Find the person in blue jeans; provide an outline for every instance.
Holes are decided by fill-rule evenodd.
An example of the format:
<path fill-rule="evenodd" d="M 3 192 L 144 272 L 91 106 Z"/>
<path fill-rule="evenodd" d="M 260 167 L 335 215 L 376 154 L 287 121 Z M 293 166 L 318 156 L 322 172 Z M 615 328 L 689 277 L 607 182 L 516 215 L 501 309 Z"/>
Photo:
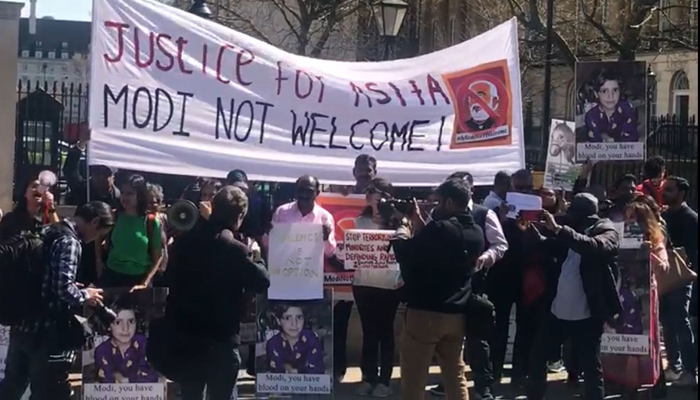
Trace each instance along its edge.
<path fill-rule="evenodd" d="M 663 297 L 660 302 L 661 320 L 664 332 L 669 367 L 665 374 L 668 381 L 673 381 L 676 386 L 697 386 L 696 375 L 698 353 L 696 345 L 697 321 L 695 317 L 695 329 L 691 324 L 691 299 L 693 295 L 693 283 Z M 672 176 L 664 183 L 663 196 L 668 208 L 662 215 L 666 223 L 669 236 L 672 243 L 675 247 L 684 247 L 692 267 L 697 273 L 698 259 L 698 214 L 686 204 L 686 197 L 690 190 L 690 183 L 684 178 Z M 697 294 L 695 297 L 694 310 L 693 314 L 697 315 Z"/>

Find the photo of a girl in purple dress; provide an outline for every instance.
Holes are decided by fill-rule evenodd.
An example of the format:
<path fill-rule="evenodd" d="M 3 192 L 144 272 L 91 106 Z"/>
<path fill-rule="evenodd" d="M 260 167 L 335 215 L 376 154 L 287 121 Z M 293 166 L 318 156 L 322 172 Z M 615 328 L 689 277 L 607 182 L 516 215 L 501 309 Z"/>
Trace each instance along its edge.
<path fill-rule="evenodd" d="M 645 141 L 646 101 L 646 70 L 644 62 L 583 62 L 577 64 L 576 79 L 577 96 L 576 113 L 577 143 L 631 143 Z"/>
<path fill-rule="evenodd" d="M 111 309 L 116 313 L 116 318 L 109 327 L 109 339 L 97 346 L 95 350 L 96 382 L 101 383 L 156 383 L 159 379 L 158 375 L 149 364 L 146 355 L 146 335 L 139 332 L 138 312 L 135 306 L 127 301 L 122 300 L 117 302 Z"/>
<path fill-rule="evenodd" d="M 104 310 L 100 311 L 86 306 L 85 313 L 88 322 L 84 326 L 89 334 L 82 352 L 82 379 L 86 393 L 93 393 L 97 384 L 129 385 L 147 383 L 160 384 L 152 387 L 151 395 L 165 389 L 165 379 L 150 365 L 147 355 L 147 344 L 150 321 L 163 315 L 167 290 L 160 288 L 153 288 L 132 292 L 130 288 L 115 288 L 104 291 Z"/>
<path fill-rule="evenodd" d="M 325 370 L 324 359 L 324 349 L 322 340 L 316 332 L 306 325 L 303 307 L 287 303 L 277 305 L 274 312 L 279 329 L 278 333 L 268 340 L 266 347 L 268 362 L 269 372 L 278 373 L 301 374 L 323 374 Z"/>
<path fill-rule="evenodd" d="M 324 299 L 307 301 L 267 300 L 264 295 L 257 298 L 258 318 L 258 327 L 256 335 L 256 374 L 300 374 L 331 375 L 333 362 L 332 309 L 332 292 L 324 289 Z"/>

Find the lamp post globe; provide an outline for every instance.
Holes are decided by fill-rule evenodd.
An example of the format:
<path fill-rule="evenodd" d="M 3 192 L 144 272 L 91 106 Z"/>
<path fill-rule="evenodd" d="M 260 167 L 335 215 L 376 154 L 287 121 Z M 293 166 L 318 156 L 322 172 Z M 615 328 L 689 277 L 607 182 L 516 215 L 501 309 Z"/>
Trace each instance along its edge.
<path fill-rule="evenodd" d="M 207 4 L 205 0 L 195 0 L 189 10 L 189 12 L 202 18 L 207 19 L 211 19 L 213 14 Z"/>
<path fill-rule="evenodd" d="M 373 6 L 373 11 L 376 21 L 378 27 L 379 35 L 386 38 L 392 38 L 397 36 L 405 18 L 409 5 L 409 4 L 401 0 L 378 0 Z"/>

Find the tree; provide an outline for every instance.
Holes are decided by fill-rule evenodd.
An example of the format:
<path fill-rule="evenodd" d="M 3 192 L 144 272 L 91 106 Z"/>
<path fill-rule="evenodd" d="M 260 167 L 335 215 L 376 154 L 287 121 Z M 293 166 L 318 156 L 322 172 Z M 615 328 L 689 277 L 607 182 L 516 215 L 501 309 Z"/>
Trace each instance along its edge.
<path fill-rule="evenodd" d="M 349 53 L 354 54 L 356 46 L 356 17 L 359 7 L 364 4 L 364 0 L 220 0 L 208 2 L 214 13 L 214 20 L 221 24 L 243 32 L 273 45 L 294 53 L 314 57 L 330 56 L 334 58 L 350 58 Z M 192 3 L 187 0 L 162 0 L 173 6 L 185 9 Z"/>
<path fill-rule="evenodd" d="M 690 0 L 618 0 L 614 1 L 602 0 L 555 0 L 555 23 L 553 31 L 553 43 L 557 51 L 558 58 L 573 68 L 579 57 L 618 55 L 618 60 L 634 60 L 638 51 L 655 49 L 660 51 L 669 48 L 680 48 L 697 52 L 697 2 Z M 546 1 L 536 0 L 498 0 L 505 3 L 521 24 L 537 40 L 543 39 L 546 34 L 546 28 L 544 20 Z"/>

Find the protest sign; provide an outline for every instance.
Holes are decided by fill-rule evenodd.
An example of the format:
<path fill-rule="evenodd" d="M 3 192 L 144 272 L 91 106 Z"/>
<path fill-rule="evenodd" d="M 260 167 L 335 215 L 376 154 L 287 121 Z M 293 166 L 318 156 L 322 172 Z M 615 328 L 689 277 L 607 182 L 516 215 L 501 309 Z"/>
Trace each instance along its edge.
<path fill-rule="evenodd" d="M 557 190 L 572 191 L 581 171 L 581 166 L 576 164 L 575 155 L 575 123 L 567 121 L 552 119 L 550 128 L 549 147 L 546 161 L 544 181 L 543 186 L 552 189 Z"/>
<path fill-rule="evenodd" d="M 258 305 L 261 312 L 261 322 L 256 349 L 256 393 L 285 394 L 332 394 L 333 348 L 333 315 L 332 308 L 333 294 L 331 289 L 325 289 L 322 300 L 304 301 L 283 301 L 267 300 L 261 295 L 258 299 Z"/>
<path fill-rule="evenodd" d="M 287 224 L 280 223 L 274 225 L 270 233 L 269 249 L 268 254 L 270 281 L 270 286 L 268 290 L 268 298 L 276 300 L 300 300 L 319 299 L 323 298 L 323 284 L 324 242 L 322 225 L 301 223 Z"/>
<path fill-rule="evenodd" d="M 526 220 L 538 220 L 542 210 L 542 201 L 540 196 L 536 195 L 524 194 L 516 192 L 508 192 L 505 199 L 509 209 L 507 216 L 508 218 L 515 219 L 520 215 L 520 217 Z"/>
<path fill-rule="evenodd" d="M 650 263 L 650 249 L 638 240 L 641 229 L 636 223 L 620 229 L 623 233 L 622 239 L 625 246 L 620 247 L 618 260 L 619 274 L 617 283 L 618 293 L 623 309 L 619 316 L 611 322 L 605 324 L 601 346 L 603 371 L 606 380 L 629 387 L 639 387 L 656 383 L 661 372 L 660 365 L 661 350 L 660 339 L 658 291 L 656 285 L 652 284 L 653 274 Z"/>
<path fill-rule="evenodd" d="M 628 226 L 623 229 L 622 243 L 627 244 L 620 247 L 618 263 L 619 267 L 619 277 L 617 283 L 618 293 L 623 307 L 623 311 L 612 324 L 606 324 L 606 331 L 603 336 L 602 353 L 636 355 L 641 355 L 645 356 L 650 354 L 650 337 L 652 314 L 656 313 L 656 307 L 651 307 L 651 300 L 650 293 L 652 274 L 650 266 L 650 255 L 649 248 L 642 245 L 638 234 L 642 230 L 637 226 Z"/>
<path fill-rule="evenodd" d="M 6 365 L 6 361 L 10 338 L 10 327 L 0 325 L 0 382 L 4 379 Z M 20 400 L 28 400 L 30 395 L 30 390 L 28 387 L 24 394 Z"/>
<path fill-rule="evenodd" d="M 286 52 L 217 23 L 165 5 L 155 0 L 95 0 L 93 11 L 90 101 L 90 126 L 92 134 L 89 163 L 168 174 L 225 177 L 233 162 L 253 180 L 294 182 L 299 176 L 312 173 L 326 184 L 354 184 L 348 172 L 360 151 L 382 160 L 382 176 L 399 186 L 430 186 L 441 182 L 458 167 L 472 171 L 476 184 L 490 185 L 498 170 L 514 171 L 525 167 L 517 24 L 515 18 L 466 42 L 417 58 L 380 62 L 342 62 L 308 58 Z"/>
<path fill-rule="evenodd" d="M 647 92 L 646 73 L 646 61 L 629 61 L 627 62 L 580 62 L 576 64 L 576 160 L 580 163 L 590 160 L 594 162 L 612 160 L 627 161 L 644 159 L 646 152 L 646 96 Z"/>
<path fill-rule="evenodd" d="M 345 258 L 344 263 L 346 269 L 353 270 L 360 268 L 373 269 L 398 270 L 399 266 L 396 261 L 393 249 L 389 249 L 389 242 L 395 231 L 371 230 L 353 230 L 345 230 L 344 239 Z"/>
<path fill-rule="evenodd" d="M 321 193 L 317 198 L 317 204 L 325 209 L 333 215 L 335 223 L 335 237 L 337 245 L 335 256 L 331 259 L 326 259 L 324 266 L 324 284 L 334 286 L 334 298 L 337 300 L 352 300 L 352 292 L 350 286 L 353 280 L 353 270 L 345 268 L 344 262 L 345 254 L 344 245 L 345 231 L 351 229 L 355 229 L 355 219 L 360 215 L 367 204 L 364 195 L 352 195 L 344 196 L 339 194 L 327 193 Z"/>
<path fill-rule="evenodd" d="M 245 292 L 242 300 L 244 301 L 240 323 L 240 333 L 239 333 L 241 344 L 250 344 L 255 343 L 255 337 L 257 317 L 257 312 L 256 297 L 253 293 Z"/>
<path fill-rule="evenodd" d="M 106 399 L 123 400 L 137 399 L 166 400 L 166 380 L 150 364 L 146 356 L 146 346 L 150 321 L 156 318 L 163 316 L 167 294 L 167 288 L 156 288 L 143 290 L 130 293 L 130 287 L 119 289 L 104 289 L 105 305 L 115 312 L 116 318 L 111 322 L 104 319 L 92 309 L 87 307 L 88 322 L 87 327 L 91 331 L 82 353 L 83 400 L 102 400 Z"/>

